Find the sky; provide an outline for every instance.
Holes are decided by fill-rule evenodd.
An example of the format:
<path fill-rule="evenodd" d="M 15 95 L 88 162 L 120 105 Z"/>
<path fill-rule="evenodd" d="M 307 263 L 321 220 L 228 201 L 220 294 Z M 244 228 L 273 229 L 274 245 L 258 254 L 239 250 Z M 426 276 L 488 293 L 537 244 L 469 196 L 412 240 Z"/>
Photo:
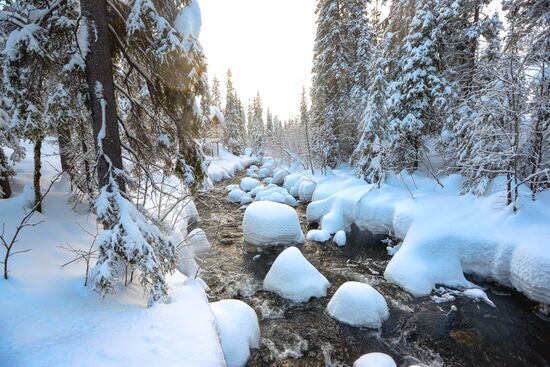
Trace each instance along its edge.
<path fill-rule="evenodd" d="M 315 35 L 315 0 L 199 0 L 202 16 L 202 26 L 199 38 L 204 49 L 208 64 L 209 77 L 217 76 L 222 85 L 223 97 L 227 69 L 231 68 L 234 84 L 238 94 L 245 104 L 260 90 L 265 114 L 267 107 L 280 118 L 285 119 L 298 114 L 301 92 L 304 85 L 309 92 L 311 74 L 312 52 Z"/>

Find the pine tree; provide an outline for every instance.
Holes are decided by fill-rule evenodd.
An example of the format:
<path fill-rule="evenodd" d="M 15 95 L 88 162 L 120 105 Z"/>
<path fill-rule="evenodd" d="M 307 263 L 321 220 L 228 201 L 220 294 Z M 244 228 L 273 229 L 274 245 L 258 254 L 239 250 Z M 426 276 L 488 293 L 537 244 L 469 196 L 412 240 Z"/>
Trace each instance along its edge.
<path fill-rule="evenodd" d="M 263 157 L 265 153 L 265 130 L 263 118 L 263 112 L 261 99 L 259 91 L 253 101 L 252 128 L 251 134 L 251 144 L 252 154 L 259 157 Z"/>
<path fill-rule="evenodd" d="M 214 76 L 212 83 L 211 96 L 211 100 L 212 106 L 213 106 L 217 107 L 220 111 L 222 110 L 221 105 L 221 97 L 220 84 L 219 80 L 215 77 Z"/>
<path fill-rule="evenodd" d="M 223 142 L 230 152 L 237 155 L 243 154 L 245 150 L 245 130 L 243 118 L 243 112 L 239 106 L 240 101 L 233 86 L 232 74 L 229 69 L 227 73 L 226 94 L 226 101 L 224 115 L 225 118 L 223 126 Z"/>
<path fill-rule="evenodd" d="M 310 117 L 307 102 L 305 88 L 303 88 L 301 96 L 300 107 L 300 121 L 301 129 L 305 138 L 305 143 L 307 152 L 306 159 L 307 164 L 313 173 L 314 173 L 313 159 L 311 150 L 310 133 Z"/>

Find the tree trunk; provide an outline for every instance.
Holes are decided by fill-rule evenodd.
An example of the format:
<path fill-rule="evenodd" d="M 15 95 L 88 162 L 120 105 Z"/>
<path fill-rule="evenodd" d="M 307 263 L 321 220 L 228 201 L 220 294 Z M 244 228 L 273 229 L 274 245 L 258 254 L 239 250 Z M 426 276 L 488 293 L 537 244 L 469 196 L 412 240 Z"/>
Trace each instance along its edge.
<path fill-rule="evenodd" d="M 115 175 L 113 170 L 122 170 L 121 146 L 118 125 L 112 66 L 112 48 L 109 33 L 107 4 L 105 0 L 80 0 L 82 16 L 85 20 L 86 26 L 90 28 L 89 35 L 89 51 L 86 57 L 86 74 L 89 93 L 92 104 L 92 123 L 96 152 L 98 156 L 97 172 L 99 188 L 109 186 L 110 178 L 114 177 L 120 191 L 125 191 L 125 183 L 122 177 Z"/>
<path fill-rule="evenodd" d="M 41 197 L 41 189 L 40 185 L 41 175 L 41 150 L 43 138 L 39 137 L 34 145 L 34 172 L 33 183 L 34 189 L 35 205 L 40 203 Z M 41 204 L 39 204 L 36 209 L 38 212 L 42 212 Z"/>
<path fill-rule="evenodd" d="M 4 153 L 2 148 L 0 148 L 0 199 L 5 198 L 10 198 L 12 193 L 11 188 L 9 181 L 9 173 L 7 167 L 7 159 Z"/>

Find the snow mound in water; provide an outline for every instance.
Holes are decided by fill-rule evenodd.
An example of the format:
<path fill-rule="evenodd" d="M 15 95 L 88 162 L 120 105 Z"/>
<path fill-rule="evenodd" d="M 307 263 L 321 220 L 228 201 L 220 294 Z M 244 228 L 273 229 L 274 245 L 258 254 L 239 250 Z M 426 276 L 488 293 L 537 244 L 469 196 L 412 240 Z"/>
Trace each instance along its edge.
<path fill-rule="evenodd" d="M 296 206 L 297 204 L 296 199 L 289 194 L 284 188 L 273 185 L 274 186 L 269 185 L 267 189 L 263 190 L 256 194 L 256 201 L 269 201 L 281 203 L 284 203 L 291 206 Z"/>
<path fill-rule="evenodd" d="M 261 184 L 257 179 L 250 177 L 245 177 L 241 179 L 240 185 L 240 189 L 247 192 L 251 191 L 253 189 L 258 186 L 261 186 Z"/>
<path fill-rule="evenodd" d="M 289 206 L 284 204 L 266 201 L 250 203 L 244 214 L 243 223 L 244 238 L 245 242 L 251 245 L 259 247 L 264 247 L 280 245 L 290 245 L 304 243 L 304 237 L 296 211 Z"/>
<path fill-rule="evenodd" d="M 373 353 L 369 353 L 362 356 L 354 362 L 353 367 L 397 367 L 395 361 L 388 355 L 383 353 L 375 352 Z"/>
<path fill-rule="evenodd" d="M 334 242 L 337 246 L 342 247 L 346 245 L 346 233 L 343 231 L 341 230 L 337 232 L 334 237 Z"/>
<path fill-rule="evenodd" d="M 326 231 L 321 229 L 322 230 L 312 230 L 308 231 L 307 236 L 307 241 L 325 242 L 331 239 L 330 233 Z"/>
<path fill-rule="evenodd" d="M 274 262 L 264 280 L 263 284 L 264 288 L 294 302 L 306 302 L 312 297 L 324 297 L 330 284 L 326 278 L 312 265 L 308 261 L 296 247 L 290 247 L 282 252 Z"/>
<path fill-rule="evenodd" d="M 361 327 L 377 328 L 381 327 L 383 322 L 389 317 L 389 311 L 384 297 L 370 285 L 362 283 L 350 281 L 343 284 L 335 293 L 327 305 L 327 310 L 330 316 L 341 322 L 352 326 Z"/>
<path fill-rule="evenodd" d="M 229 202 L 234 203 L 240 203 L 242 198 L 246 193 L 243 190 L 237 189 L 230 191 L 227 198 Z"/>
<path fill-rule="evenodd" d="M 223 300 L 209 304 L 215 317 L 225 359 L 228 367 L 238 367 L 245 366 L 250 356 L 250 348 L 259 348 L 260 334 L 260 330 L 257 316 L 254 310 L 247 304 L 239 300 Z"/>

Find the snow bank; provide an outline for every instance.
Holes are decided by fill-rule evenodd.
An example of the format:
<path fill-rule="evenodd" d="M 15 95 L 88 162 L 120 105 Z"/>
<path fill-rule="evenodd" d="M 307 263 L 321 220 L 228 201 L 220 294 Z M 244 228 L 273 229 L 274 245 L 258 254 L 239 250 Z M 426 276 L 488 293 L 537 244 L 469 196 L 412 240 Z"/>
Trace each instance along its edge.
<path fill-rule="evenodd" d="M 383 322 L 389 317 L 389 311 L 384 297 L 370 285 L 362 283 L 350 281 L 345 283 L 339 287 L 327 305 L 327 311 L 330 316 L 341 322 L 352 326 L 361 327 L 377 328 L 381 327 Z"/>
<path fill-rule="evenodd" d="M 260 330 L 257 316 L 254 310 L 247 304 L 239 300 L 223 300 L 209 304 L 215 317 L 226 363 L 228 367 L 238 367 L 245 366 L 250 356 L 250 349 L 259 347 L 260 337 Z"/>
<path fill-rule="evenodd" d="M 419 173 L 412 175 L 406 173 L 396 176 L 390 176 L 387 183 L 374 187 L 354 178 L 351 172 L 339 171 L 319 180 L 307 210 L 307 220 L 320 223 L 322 229 L 332 234 L 341 231 L 348 231 L 353 222 L 362 230 L 367 230 L 375 234 L 388 234 L 404 240 L 398 251 L 387 266 L 384 277 L 417 296 L 429 295 L 436 284 L 442 284 L 450 287 L 471 288 L 476 286 L 465 279 L 464 273 L 473 273 L 515 288 L 533 300 L 543 303 L 550 303 L 550 244 L 546 240 L 550 235 L 550 192 L 541 192 L 534 203 L 526 196 L 520 202 L 520 210 L 516 214 L 504 207 L 506 200 L 501 192 L 495 191 L 484 197 L 460 194 L 462 178 L 457 175 L 451 175 L 440 179 L 442 187 L 432 179 Z"/>
<path fill-rule="evenodd" d="M 249 177 L 244 177 L 243 179 L 242 177 L 240 184 L 240 188 L 244 191 L 248 192 L 255 188 L 255 187 L 263 185 L 258 181 L 259 180 Z"/>
<path fill-rule="evenodd" d="M 74 254 L 59 247 L 68 244 L 77 250 L 88 251 L 92 238 L 82 228 L 94 234 L 96 230 L 95 220 L 85 205 L 73 207 L 69 182 L 58 181 L 43 202 L 43 213 L 36 213 L 31 222 L 44 221 L 41 225 L 21 231 L 17 249 L 32 249 L 27 253 L 16 255 L 10 261 L 10 280 L 0 279 L 0 366 L 78 366 L 87 367 L 124 365 L 133 366 L 225 366 L 223 353 L 216 329 L 216 323 L 201 283 L 187 278 L 178 272 L 166 278 L 171 292 L 169 302 L 156 304 L 149 308 L 141 287 L 134 285 L 119 288 L 115 296 L 109 295 L 103 300 L 84 286 L 85 263 L 79 262 L 61 268 L 61 265 L 74 259 Z M 6 223 L 6 232 L 10 231 L 24 214 L 23 205 L 27 200 L 26 193 L 20 190 L 32 182 L 32 154 L 28 154 L 26 159 L 15 167 L 18 173 L 13 179 L 14 197 L 0 201 L 0 223 Z M 47 142 L 43 147 L 42 186 L 46 187 L 59 168 L 59 159 L 51 145 Z M 4 254 L 0 248 L 0 257 Z"/>
<path fill-rule="evenodd" d="M 274 262 L 264 280 L 263 285 L 264 289 L 276 293 L 282 297 L 290 300 L 294 302 L 306 302 L 312 297 L 324 297 L 330 284 L 326 278 L 312 265 L 307 261 L 298 248 L 294 247 L 289 247 L 280 254 Z"/>
<path fill-rule="evenodd" d="M 373 353 L 369 353 L 362 356 L 354 362 L 353 367 L 397 367 L 395 362 L 389 355 L 382 353 L 375 352 Z"/>
<path fill-rule="evenodd" d="M 304 243 L 304 237 L 296 211 L 289 206 L 284 204 L 265 201 L 251 203 L 244 213 L 243 224 L 244 238 L 245 242 L 251 245 L 259 247 L 264 247 L 280 245 L 290 245 Z"/>

